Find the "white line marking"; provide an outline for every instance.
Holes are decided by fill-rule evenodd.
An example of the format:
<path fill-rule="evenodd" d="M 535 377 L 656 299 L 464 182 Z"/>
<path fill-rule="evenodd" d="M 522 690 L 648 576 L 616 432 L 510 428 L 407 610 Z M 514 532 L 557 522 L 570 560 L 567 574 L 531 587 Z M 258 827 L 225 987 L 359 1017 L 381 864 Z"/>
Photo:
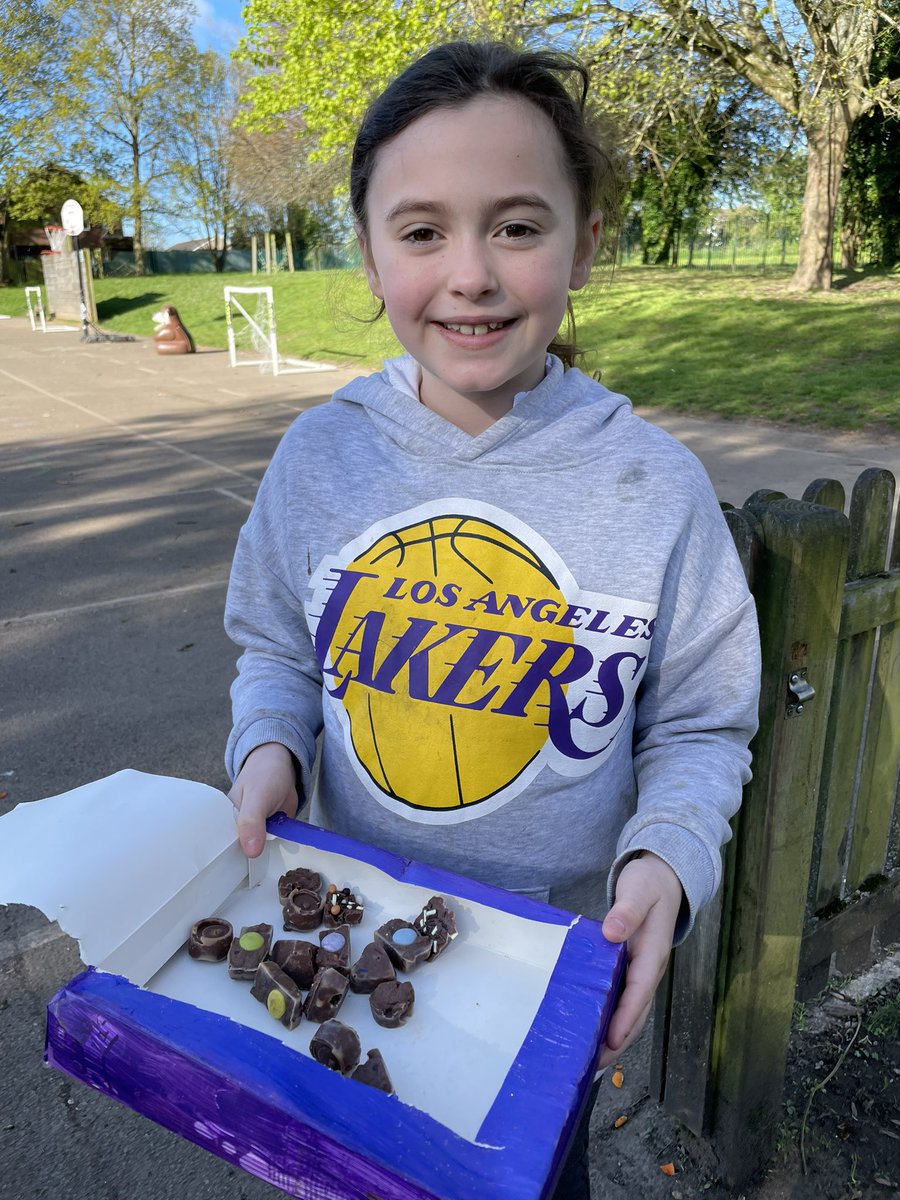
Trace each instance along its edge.
<path fill-rule="evenodd" d="M 37 514 L 50 513 L 61 510 L 71 510 L 81 508 L 93 508 L 107 506 L 117 506 L 124 509 L 131 505 L 174 500 L 184 496 L 200 496 L 209 493 L 220 493 L 239 500 L 243 503 L 253 504 L 242 497 L 223 488 L 209 487 L 210 488 L 187 489 L 182 491 L 144 494 L 133 499 L 111 498 L 93 498 L 43 505 L 24 506 L 14 509 L 0 510 L 0 518 L 17 517 L 26 514 Z"/>
<path fill-rule="evenodd" d="M 228 580 L 222 579 L 157 591 L 119 597 L 55 610 L 51 610 L 0 620 L 0 629 L 102 609 L 124 604 L 172 597 L 201 590 L 226 587 Z"/>
<path fill-rule="evenodd" d="M 77 403 L 54 394 L 27 380 L 22 379 L 0 368 L 0 373 L 15 382 L 28 387 L 53 400 L 70 406 L 100 421 L 125 432 L 135 439 L 159 446 L 184 457 L 242 479 L 256 485 L 258 481 L 238 470 L 224 465 L 165 441 L 143 434 L 138 433 L 126 425 L 123 425 Z"/>
<path fill-rule="evenodd" d="M 155 376 L 160 373 L 158 371 L 144 366 L 139 365 L 137 368 L 139 371 L 150 374 Z"/>
<path fill-rule="evenodd" d="M 244 399 L 244 393 L 239 392 L 229 389 L 221 387 L 217 389 L 219 392 L 235 398 Z"/>
<path fill-rule="evenodd" d="M 237 501 L 248 508 L 252 508 L 254 502 L 253 501 L 227 489 L 223 488 L 215 488 L 214 490 L 224 496 L 228 497 Z"/>

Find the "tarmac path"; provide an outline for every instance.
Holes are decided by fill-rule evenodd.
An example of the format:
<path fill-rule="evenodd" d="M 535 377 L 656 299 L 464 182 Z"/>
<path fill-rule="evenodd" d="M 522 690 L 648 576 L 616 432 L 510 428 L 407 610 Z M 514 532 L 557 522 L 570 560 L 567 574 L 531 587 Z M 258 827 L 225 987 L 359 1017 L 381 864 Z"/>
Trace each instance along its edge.
<path fill-rule="evenodd" d="M 0 813 L 128 767 L 191 778 L 226 789 L 222 752 L 229 725 L 229 690 L 236 655 L 221 626 L 225 587 L 235 540 L 276 443 L 298 412 L 324 401 L 354 370 L 268 376 L 254 367 L 232 370 L 225 352 L 209 351 L 178 358 L 157 357 L 153 342 L 83 344 L 77 330 L 33 334 L 26 320 L 0 320 Z M 0 906 L 0 1200 L 208 1200 L 262 1200 L 276 1191 L 41 1064 L 45 1004 L 80 968 L 76 946 L 34 909 Z M 900 440 L 796 431 L 763 424 L 700 420 L 657 412 L 645 414 L 686 442 L 704 462 L 721 499 L 737 504 L 763 486 L 797 497 L 815 477 L 838 478 L 849 489 L 863 467 L 884 466 L 900 477 Z"/>

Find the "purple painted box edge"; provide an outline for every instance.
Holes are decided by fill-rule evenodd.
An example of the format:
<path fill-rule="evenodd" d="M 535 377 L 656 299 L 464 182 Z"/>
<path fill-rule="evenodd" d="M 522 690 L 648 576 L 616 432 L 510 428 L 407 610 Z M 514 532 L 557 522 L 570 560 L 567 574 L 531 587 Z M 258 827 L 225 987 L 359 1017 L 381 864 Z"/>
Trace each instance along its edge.
<path fill-rule="evenodd" d="M 361 859 L 399 880 L 446 892 L 534 920 L 570 926 L 539 1012 L 473 1145 L 420 1111 L 340 1077 L 271 1038 L 224 1018 L 135 987 L 124 979 L 89 970 L 61 990 L 48 1007 L 47 1062 L 295 1196 L 322 1195 L 308 1190 L 316 1168 L 329 1178 L 336 1200 L 355 1200 L 369 1194 L 376 1177 L 385 1200 L 469 1200 L 475 1188 L 500 1200 L 539 1200 L 548 1195 L 582 1108 L 624 968 L 624 949 L 605 942 L 598 924 L 524 897 L 398 856 L 281 815 L 269 821 L 269 831 L 278 837 Z M 165 1061 L 167 1077 L 191 1078 L 182 1111 L 172 1105 L 171 1088 L 133 1082 L 153 1059 Z M 341 1112 L 349 1088 L 353 1089 L 354 1120 L 348 1130 L 332 1115 Z M 248 1122 L 256 1130 L 254 1143 L 241 1141 Z M 305 1181 L 297 1176 L 297 1162 L 307 1161 Z M 539 1092 L 534 1089 L 534 1075 L 547 1079 Z M 110 1030 L 114 1030 L 119 1052 L 111 1050 Z M 367 1188 L 359 1191 L 360 1164 Z"/>

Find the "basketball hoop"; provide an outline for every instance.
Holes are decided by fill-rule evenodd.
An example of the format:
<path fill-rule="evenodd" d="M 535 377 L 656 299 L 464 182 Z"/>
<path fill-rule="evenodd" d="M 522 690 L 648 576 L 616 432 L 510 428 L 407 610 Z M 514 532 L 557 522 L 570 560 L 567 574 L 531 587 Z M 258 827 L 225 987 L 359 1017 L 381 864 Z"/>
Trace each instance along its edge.
<path fill-rule="evenodd" d="M 63 227 L 54 225 L 50 226 L 44 226 L 44 231 L 50 246 L 50 252 L 55 253 L 59 253 L 63 251 L 68 234 Z"/>

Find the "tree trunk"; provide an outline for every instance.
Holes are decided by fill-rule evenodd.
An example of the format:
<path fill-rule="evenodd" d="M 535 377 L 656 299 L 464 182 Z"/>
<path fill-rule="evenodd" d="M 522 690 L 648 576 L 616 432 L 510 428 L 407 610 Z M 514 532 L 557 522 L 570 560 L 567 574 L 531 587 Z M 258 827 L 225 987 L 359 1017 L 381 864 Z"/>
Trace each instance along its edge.
<path fill-rule="evenodd" d="M 788 288 L 792 291 L 830 290 L 832 281 L 834 224 L 839 186 L 848 140 L 853 121 L 844 107 L 836 103 L 828 107 L 820 121 L 806 130 L 808 145 L 807 174 L 802 216 L 798 265 Z"/>
<path fill-rule="evenodd" d="M 141 277 L 145 275 L 145 267 L 143 241 L 142 203 L 140 165 L 140 159 L 141 155 L 138 128 L 136 124 L 132 130 L 132 202 L 134 226 L 133 239 L 133 249 L 135 274 Z"/>

